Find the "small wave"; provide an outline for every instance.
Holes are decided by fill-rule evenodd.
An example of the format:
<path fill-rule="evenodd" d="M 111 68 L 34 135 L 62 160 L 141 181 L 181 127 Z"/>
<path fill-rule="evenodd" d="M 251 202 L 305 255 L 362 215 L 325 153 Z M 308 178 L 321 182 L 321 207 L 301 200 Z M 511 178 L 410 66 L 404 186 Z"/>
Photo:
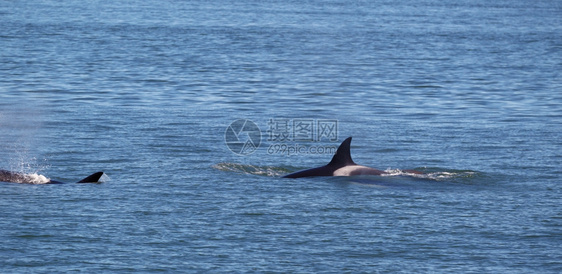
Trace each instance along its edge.
<path fill-rule="evenodd" d="M 463 182 L 468 179 L 469 180 L 474 177 L 478 176 L 478 172 L 470 170 L 433 170 L 429 169 L 424 171 L 423 170 L 424 174 L 417 174 L 411 175 L 418 178 L 423 178 L 438 181 L 456 181 Z"/>
<path fill-rule="evenodd" d="M 442 172 L 438 172 L 428 173 L 427 176 L 428 178 L 436 180 L 445 180 L 457 178 L 470 178 L 472 177 L 477 173 L 472 171 L 454 172 L 448 172 L 444 171 Z"/>
<path fill-rule="evenodd" d="M 429 170 L 419 170 L 420 173 L 397 169 L 386 169 L 384 174 L 381 176 L 408 176 L 423 179 L 428 179 L 438 181 L 448 180 L 460 178 L 471 178 L 475 176 L 478 172 L 467 170 L 451 170 L 445 171 Z"/>
<path fill-rule="evenodd" d="M 104 172 L 98 181 L 100 183 L 105 183 L 111 180 L 111 178 L 105 173 Z"/>
<path fill-rule="evenodd" d="M 260 166 L 248 165 L 233 163 L 220 163 L 213 166 L 215 169 L 223 171 L 240 173 L 272 177 L 279 177 L 287 173 L 286 170 L 278 167 L 264 166 Z"/>
<path fill-rule="evenodd" d="M 381 176 L 412 176 L 416 177 L 416 175 L 425 175 L 423 174 L 419 174 L 398 169 L 389 169 L 391 168 L 384 170 L 385 174 L 381 174 Z"/>

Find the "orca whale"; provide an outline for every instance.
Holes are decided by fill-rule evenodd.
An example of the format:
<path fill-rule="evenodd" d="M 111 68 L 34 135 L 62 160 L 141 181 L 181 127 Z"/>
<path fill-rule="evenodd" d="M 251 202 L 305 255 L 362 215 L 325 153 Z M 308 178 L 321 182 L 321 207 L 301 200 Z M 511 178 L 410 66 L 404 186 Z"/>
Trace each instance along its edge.
<path fill-rule="evenodd" d="M 353 137 L 349 137 L 341 143 L 331 161 L 327 165 L 319 167 L 303 170 L 283 176 L 283 178 L 295 178 L 321 176 L 346 176 L 369 175 L 381 175 L 388 174 L 388 172 L 356 164 L 352 159 L 350 153 L 350 144 Z M 404 172 L 416 174 L 423 174 L 422 172 L 411 170 L 404 170 Z"/>
<path fill-rule="evenodd" d="M 24 173 L 14 172 L 9 171 L 0 169 L 0 182 L 21 183 L 36 184 L 40 183 L 41 184 L 62 184 L 63 182 L 48 179 L 43 176 L 39 175 L 38 176 L 25 174 Z M 96 172 L 81 180 L 75 183 L 100 183 L 100 177 L 105 173 L 101 172 Z M 43 178 L 37 178 L 41 176 Z"/>

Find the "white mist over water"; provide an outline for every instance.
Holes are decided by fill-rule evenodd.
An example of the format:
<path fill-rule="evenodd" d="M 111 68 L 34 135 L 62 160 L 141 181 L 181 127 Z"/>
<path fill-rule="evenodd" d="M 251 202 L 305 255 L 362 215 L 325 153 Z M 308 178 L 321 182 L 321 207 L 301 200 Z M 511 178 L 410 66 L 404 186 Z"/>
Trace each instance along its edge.
<path fill-rule="evenodd" d="M 36 137 L 41 135 L 41 131 L 43 126 L 43 117 L 39 108 L 11 108 L 9 105 L 0 111 L 0 129 L 3 136 L 3 141 L 0 147 L 3 156 L 0 160 L 0 168 L 24 174 L 36 174 L 48 169 L 47 159 L 38 160 L 37 146 L 41 146 L 41 139 Z"/>

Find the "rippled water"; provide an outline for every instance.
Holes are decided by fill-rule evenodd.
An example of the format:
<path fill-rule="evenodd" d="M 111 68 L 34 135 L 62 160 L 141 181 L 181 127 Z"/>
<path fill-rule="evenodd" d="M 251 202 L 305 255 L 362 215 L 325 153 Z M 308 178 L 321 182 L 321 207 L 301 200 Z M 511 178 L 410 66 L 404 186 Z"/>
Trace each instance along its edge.
<path fill-rule="evenodd" d="M 467 272 L 558 273 L 562 271 L 561 189 L 562 163 L 562 48 L 561 29 L 562 7 L 557 1 L 339 1 L 298 2 L 220 1 L 3 1 L 0 9 L 0 168 L 72 183 L 102 169 L 109 178 L 105 183 L 49 185 L 0 183 L 1 272 L 157 272 Z M 278 178 L 287 173 L 328 163 L 332 156 L 330 149 L 352 135 L 351 155 L 356 163 L 391 172 L 391 177 L 328 177 L 291 180 Z M 229 150 L 227 129 L 237 118 L 254 122 L 261 134 L 260 145 L 252 154 L 240 155 Z M 320 138 L 320 123 L 336 125 L 329 138 Z M 403 176 L 403 168 L 426 172 L 424 176 Z M 312 135 L 312 141 L 296 140 L 300 132 Z M 313 130 L 295 129 L 310 122 Z M 288 134 L 283 141 L 274 133 Z"/>

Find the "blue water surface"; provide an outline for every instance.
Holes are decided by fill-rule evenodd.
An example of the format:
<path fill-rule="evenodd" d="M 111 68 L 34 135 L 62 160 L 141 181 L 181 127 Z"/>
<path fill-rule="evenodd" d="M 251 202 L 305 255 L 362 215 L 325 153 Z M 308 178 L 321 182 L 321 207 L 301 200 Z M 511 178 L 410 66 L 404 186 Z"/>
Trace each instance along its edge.
<path fill-rule="evenodd" d="M 106 183 L 47 185 L 0 182 L 0 273 L 107 272 L 322 272 L 562 273 L 562 35 L 562 6 L 559 1 L 353 1 L 345 0 L 323 1 L 63 1 L 0 1 L 0 169 L 43 175 L 58 181 L 74 182 L 100 169 L 107 174 Z M 351 153 L 355 162 L 391 172 L 391 177 L 321 177 L 292 180 L 279 178 L 284 174 L 329 163 L 335 146 L 352 135 Z M 227 129 L 237 119 L 254 122 L 261 134 L 260 145 L 251 153 L 230 150 Z M 402 176 L 401 169 L 414 169 L 426 173 L 421 176 Z M 254 140 L 253 133 L 242 131 L 241 141 Z M 321 132 L 322 122 L 337 127 Z"/>

